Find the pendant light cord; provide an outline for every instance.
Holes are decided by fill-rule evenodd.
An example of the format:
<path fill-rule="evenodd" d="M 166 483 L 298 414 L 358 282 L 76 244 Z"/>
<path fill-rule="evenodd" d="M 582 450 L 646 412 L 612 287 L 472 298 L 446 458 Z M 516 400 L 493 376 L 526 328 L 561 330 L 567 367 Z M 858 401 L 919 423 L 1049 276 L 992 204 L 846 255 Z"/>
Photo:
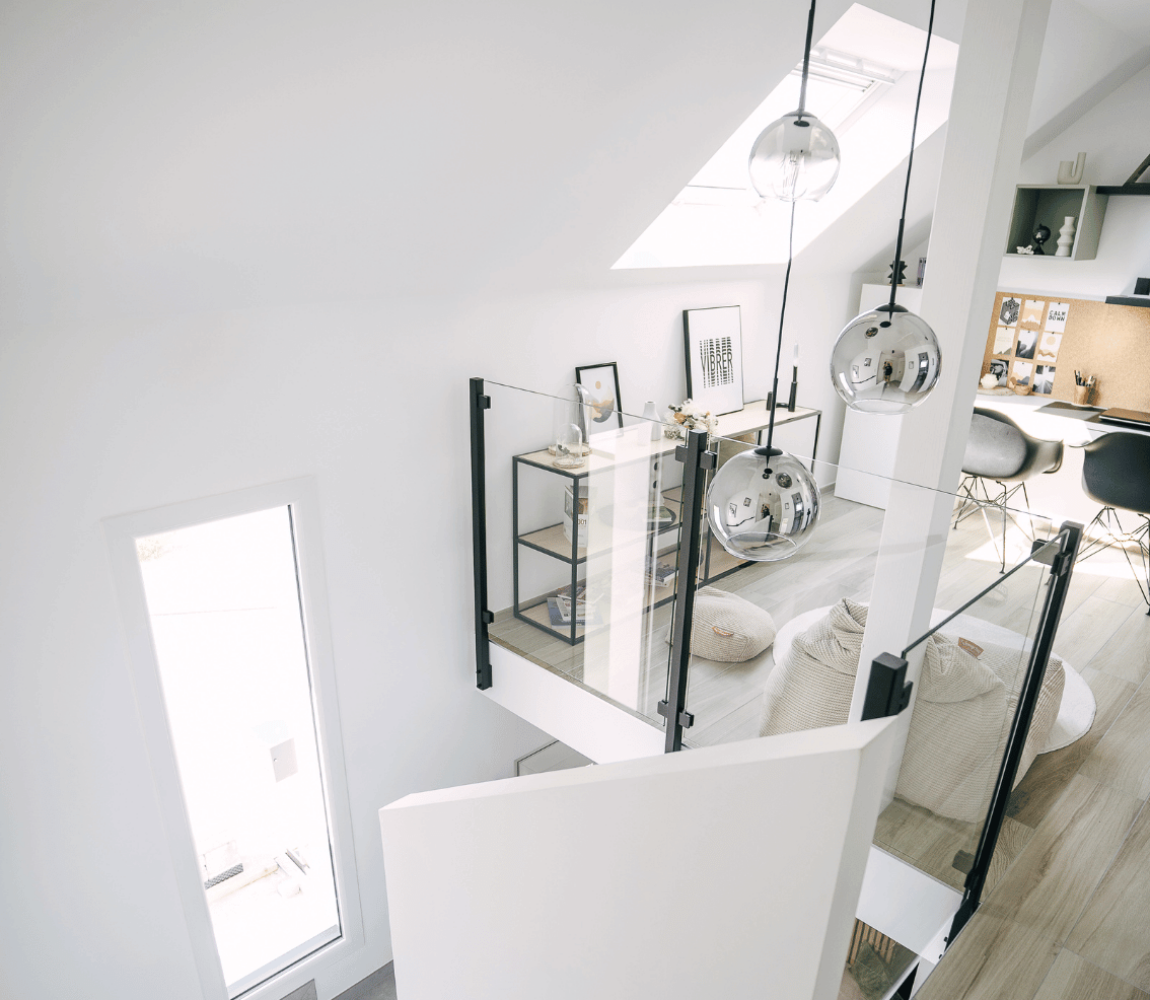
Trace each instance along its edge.
<path fill-rule="evenodd" d="M 796 201 L 792 201 L 790 218 L 788 242 L 788 259 L 785 275 L 780 314 L 772 393 L 770 398 L 771 408 L 769 419 L 766 447 L 769 453 L 773 443 L 773 434 L 775 422 L 775 414 L 778 404 L 778 383 L 785 314 L 789 287 L 789 281 L 793 260 L 793 238 Z"/>
<path fill-rule="evenodd" d="M 810 58 L 813 34 L 816 0 L 812 0 L 808 16 L 808 22 L 806 35 L 799 101 L 797 114 L 799 121 L 804 117 Z"/>
<path fill-rule="evenodd" d="M 899 223 L 894 260 L 892 265 L 891 284 L 890 310 L 893 314 L 895 304 L 906 218 L 918 120 L 922 94 L 933 29 L 933 22 L 935 14 L 935 0 L 931 0 L 926 42 L 917 93 L 912 126 L 911 140 L 901 217 Z"/>

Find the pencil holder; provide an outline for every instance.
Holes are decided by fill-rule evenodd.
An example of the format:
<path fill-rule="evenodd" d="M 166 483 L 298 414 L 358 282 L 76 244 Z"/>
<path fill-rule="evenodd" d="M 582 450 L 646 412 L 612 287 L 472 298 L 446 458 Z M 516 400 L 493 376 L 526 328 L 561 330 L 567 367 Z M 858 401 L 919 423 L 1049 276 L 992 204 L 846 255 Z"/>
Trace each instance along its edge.
<path fill-rule="evenodd" d="M 1092 401 L 1095 387 L 1086 385 L 1075 385 L 1073 388 L 1073 404 L 1081 406 L 1090 405 Z"/>

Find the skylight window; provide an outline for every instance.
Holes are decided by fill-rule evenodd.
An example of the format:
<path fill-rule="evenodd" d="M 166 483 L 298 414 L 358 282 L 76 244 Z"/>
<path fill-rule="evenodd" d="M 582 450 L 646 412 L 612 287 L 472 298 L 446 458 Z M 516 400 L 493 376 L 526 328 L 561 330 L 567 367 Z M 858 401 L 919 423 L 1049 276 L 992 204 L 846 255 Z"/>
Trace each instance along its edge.
<path fill-rule="evenodd" d="M 672 204 L 717 205 L 750 205 L 760 200 L 750 184 L 747 164 L 751 148 L 756 138 L 767 125 L 798 106 L 801 75 L 801 62 L 762 103 L 676 197 Z M 851 57 L 838 53 L 813 50 L 808 83 L 807 106 L 810 112 L 830 127 L 840 139 L 882 89 L 897 81 L 901 74 L 888 68 L 869 67 L 865 70 Z"/>
<path fill-rule="evenodd" d="M 795 249 L 797 254 L 848 210 L 906 157 L 925 32 L 855 3 L 813 49 L 806 108 L 834 131 L 840 143 L 842 168 L 835 186 L 820 202 L 804 202 L 795 216 Z M 789 73 L 697 173 L 615 264 L 615 269 L 775 263 L 786 261 L 789 205 L 760 199 L 751 186 L 748 170 L 749 153 L 756 138 L 767 125 L 799 105 L 800 68 Z M 947 121 L 958 46 L 936 35 L 931 47 L 917 137 L 920 144 Z M 891 206 L 892 218 L 897 218 L 897 206 Z"/>

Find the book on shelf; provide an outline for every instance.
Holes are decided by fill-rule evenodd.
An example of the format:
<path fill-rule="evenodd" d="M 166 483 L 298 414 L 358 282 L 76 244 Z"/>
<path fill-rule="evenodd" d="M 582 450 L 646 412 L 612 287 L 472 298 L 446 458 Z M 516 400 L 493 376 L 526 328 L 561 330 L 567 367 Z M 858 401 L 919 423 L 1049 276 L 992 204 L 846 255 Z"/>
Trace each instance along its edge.
<path fill-rule="evenodd" d="M 646 578 L 648 582 L 660 587 L 668 587 L 672 585 L 677 577 L 677 567 L 661 560 L 655 560 L 648 556 L 646 567 Z"/>
<path fill-rule="evenodd" d="M 584 478 L 576 483 L 569 483 L 565 486 L 564 497 L 563 530 L 567 540 L 572 541 L 573 524 L 577 525 L 580 549 L 586 546 L 590 509 L 589 482 Z"/>
<path fill-rule="evenodd" d="M 570 598 L 562 595 L 557 595 L 547 598 L 547 602 L 550 624 L 555 627 L 571 626 L 572 607 Z M 595 605 L 589 604 L 584 600 L 578 598 L 575 603 L 575 624 L 584 626 L 601 624 L 601 618 Z"/>

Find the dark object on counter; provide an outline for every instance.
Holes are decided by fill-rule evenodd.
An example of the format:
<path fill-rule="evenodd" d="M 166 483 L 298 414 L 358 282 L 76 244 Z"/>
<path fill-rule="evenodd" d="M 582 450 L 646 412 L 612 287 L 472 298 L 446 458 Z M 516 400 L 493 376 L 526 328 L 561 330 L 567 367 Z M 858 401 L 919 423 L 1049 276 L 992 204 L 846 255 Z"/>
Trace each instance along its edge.
<path fill-rule="evenodd" d="M 1145 307 L 1150 307 L 1150 278 L 1138 277 L 1135 282 L 1134 292 L 1132 296 L 1108 296 L 1105 300 L 1107 304 L 1116 304 Z"/>
<path fill-rule="evenodd" d="M 1150 413 L 1129 410 L 1121 408 L 1110 408 L 1099 414 L 1098 418 L 1100 422 L 1124 426 L 1146 431 L 1150 431 Z"/>
<path fill-rule="evenodd" d="M 1150 277 L 1138 277 L 1135 281 L 1133 296 L 1108 296 L 1105 301 L 1108 304 L 1117 304 L 1146 307 L 1150 307 Z"/>
<path fill-rule="evenodd" d="M 796 408 L 797 384 L 797 366 L 793 366 L 793 371 L 792 380 L 787 407 L 788 411 L 794 412 Z"/>
<path fill-rule="evenodd" d="M 1049 240 L 1051 233 L 1050 228 L 1041 223 L 1035 231 L 1033 235 L 1033 240 L 1036 245 L 1034 251 L 1034 255 L 1045 255 L 1042 245 Z"/>
<path fill-rule="evenodd" d="M 894 285 L 896 284 L 901 285 L 905 284 L 906 276 L 906 263 L 899 259 L 897 262 L 898 269 L 897 280 L 895 276 L 895 264 L 889 265 L 891 273 L 888 283 Z"/>

